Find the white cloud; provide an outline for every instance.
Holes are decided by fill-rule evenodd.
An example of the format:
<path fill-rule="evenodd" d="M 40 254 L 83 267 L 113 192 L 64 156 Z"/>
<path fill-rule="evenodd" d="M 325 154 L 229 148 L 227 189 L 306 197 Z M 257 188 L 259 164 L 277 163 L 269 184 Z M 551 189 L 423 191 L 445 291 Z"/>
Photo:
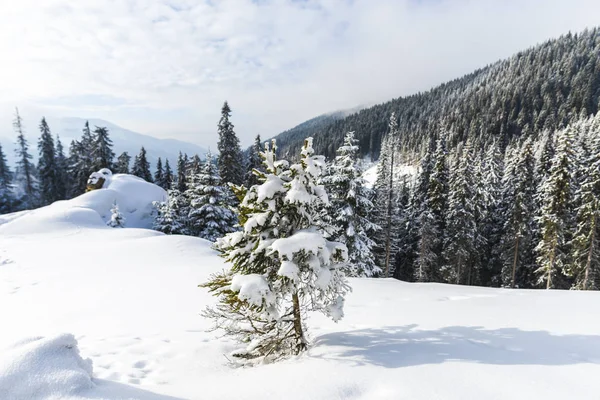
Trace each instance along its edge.
<path fill-rule="evenodd" d="M 0 123 L 8 129 L 13 106 L 19 105 L 26 114 L 66 115 L 104 118 L 132 129 L 165 137 L 173 136 L 213 146 L 220 105 L 225 98 L 231 103 L 238 132 L 246 145 L 257 132 L 267 136 L 321 113 L 410 94 L 458 76 L 551 37 L 597 24 L 600 7 L 598 0 L 322 0 L 216 0 L 208 1 L 176 0 L 81 0 L 20 0 L 2 4 L 0 12 L 0 52 L 3 56 L 0 84 Z"/>

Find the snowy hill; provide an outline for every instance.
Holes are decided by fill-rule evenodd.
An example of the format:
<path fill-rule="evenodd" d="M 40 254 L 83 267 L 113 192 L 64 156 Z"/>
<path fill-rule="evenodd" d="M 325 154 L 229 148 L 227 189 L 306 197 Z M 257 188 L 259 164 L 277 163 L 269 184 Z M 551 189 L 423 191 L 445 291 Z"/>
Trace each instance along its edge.
<path fill-rule="evenodd" d="M 145 207 L 165 194 L 126 175 L 115 175 L 107 188 L 30 212 L 2 216 L 0 223 L 0 399 L 144 399 L 151 400 L 206 399 L 423 399 L 597 399 L 600 388 L 600 322 L 598 315 L 599 292 L 508 290 L 436 284 L 411 284 L 389 279 L 351 279 L 354 291 L 348 298 L 344 319 L 337 324 L 317 314 L 309 318 L 309 333 L 313 344 L 307 355 L 276 364 L 233 369 L 225 356 L 235 345 L 208 330 L 211 323 L 198 315 L 214 299 L 197 285 L 224 267 L 223 260 L 212 250 L 209 242 L 193 237 L 166 235 L 139 227 L 149 224 Z M 104 214 L 115 199 L 123 204 L 130 222 L 139 229 L 107 228 Z"/>
<path fill-rule="evenodd" d="M 126 150 L 132 158 L 139 153 L 141 147 L 144 146 L 148 154 L 148 159 L 153 170 L 158 157 L 169 159 L 171 166 L 175 165 L 179 151 L 190 155 L 198 154 L 202 156 L 207 152 L 206 148 L 194 144 L 173 139 L 161 139 L 139 133 L 123 128 L 108 121 L 97 119 L 89 119 L 90 126 L 93 130 L 95 126 L 104 126 L 109 129 L 109 133 L 114 145 L 113 149 L 117 156 Z M 80 118 L 47 118 L 48 123 L 54 135 L 59 134 L 66 152 L 72 139 L 80 139 L 86 119 Z M 31 154 L 37 159 L 37 141 L 39 136 L 38 121 L 29 119 L 25 121 L 26 135 L 29 141 Z M 4 131 L 0 133 L 0 142 L 7 157 L 9 165 L 14 166 L 14 144 L 16 136 Z"/>

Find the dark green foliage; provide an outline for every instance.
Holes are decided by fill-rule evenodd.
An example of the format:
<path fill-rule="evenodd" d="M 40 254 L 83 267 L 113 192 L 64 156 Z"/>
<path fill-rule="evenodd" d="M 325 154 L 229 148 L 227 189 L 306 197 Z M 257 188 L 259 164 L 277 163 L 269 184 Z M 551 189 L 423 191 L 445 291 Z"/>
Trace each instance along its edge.
<path fill-rule="evenodd" d="M 44 117 L 42 119 L 39 127 L 41 134 L 38 143 L 39 158 L 38 165 L 38 171 L 40 195 L 40 199 L 41 205 L 45 205 L 50 204 L 59 199 L 59 180 L 56 159 L 56 151 L 54 141 L 48 125 Z"/>
<path fill-rule="evenodd" d="M 342 143 L 345 132 L 354 131 L 359 143 L 362 156 L 370 155 L 374 159 L 379 158 L 382 141 L 387 131 L 389 115 L 395 111 L 399 122 L 399 139 L 398 146 L 408 151 L 418 151 L 422 144 L 444 129 L 450 132 L 447 139 L 449 150 L 470 138 L 475 148 L 496 141 L 502 149 L 512 140 L 525 135 L 535 136 L 544 130 L 555 130 L 566 125 L 572 116 L 589 115 L 597 112 L 600 95 L 600 29 L 596 28 L 577 34 L 568 34 L 521 52 L 505 60 L 500 61 L 425 92 L 399 98 L 353 113 L 345 118 L 333 117 L 318 117 L 282 134 L 277 137 L 280 154 L 296 154 L 306 136 L 313 136 L 316 151 L 330 158 L 334 156 L 336 150 Z"/>
<path fill-rule="evenodd" d="M 219 154 L 218 161 L 218 171 L 222 181 L 226 184 L 231 183 L 237 185 L 241 185 L 244 181 L 243 159 L 238 138 L 234 130 L 234 125 L 230 122 L 231 110 L 227 102 L 225 102 L 221 111 L 221 118 L 218 125 L 218 132 L 219 136 L 218 147 Z"/>
<path fill-rule="evenodd" d="M 142 147 L 139 154 L 135 157 L 131 173 L 136 176 L 140 177 L 148 182 L 153 182 L 152 174 L 150 170 L 150 164 L 147 159 L 147 155 L 146 151 L 144 147 Z"/>
<path fill-rule="evenodd" d="M 129 164 L 130 166 L 131 156 L 127 153 L 129 152 L 124 152 L 118 156 L 116 163 L 115 163 L 113 172 L 115 173 L 128 174 L 130 173 Z"/>
<path fill-rule="evenodd" d="M 91 146 L 92 166 L 93 172 L 99 171 L 101 169 L 106 168 L 110 169 L 113 168 L 113 160 L 115 155 L 112 149 L 113 144 L 109 136 L 109 130 L 105 127 L 99 127 L 97 125 L 93 132 L 93 141 Z M 86 127 L 88 131 L 89 128 L 86 121 Z"/>

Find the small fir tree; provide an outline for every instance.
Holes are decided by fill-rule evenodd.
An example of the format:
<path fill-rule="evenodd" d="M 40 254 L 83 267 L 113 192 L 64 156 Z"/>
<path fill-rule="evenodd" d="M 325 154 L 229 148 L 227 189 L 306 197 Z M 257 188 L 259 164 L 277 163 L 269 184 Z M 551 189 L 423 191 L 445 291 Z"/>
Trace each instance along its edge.
<path fill-rule="evenodd" d="M 240 222 L 244 229 L 227 235 L 217 243 L 217 247 L 231 265 L 231 269 L 215 275 L 204 286 L 219 298 L 216 307 L 207 309 L 205 315 L 215 320 L 216 326 L 245 344 L 246 348 L 234 353 L 235 358 L 272 360 L 302 352 L 307 349 L 305 312 L 318 311 L 338 321 L 343 315 L 344 296 L 350 289 L 341 270 L 346 258 L 346 247 L 342 244 L 328 241 L 319 230 L 321 210 L 328 203 L 325 188 L 317 183 L 324 167 L 323 157 L 313 155 L 312 141 L 309 137 L 303 146 L 300 163 L 291 165 L 275 159 L 275 145 L 266 148 L 262 155 L 265 162 L 265 173 L 258 172 L 261 184 L 249 188 L 235 187 L 240 200 Z"/>

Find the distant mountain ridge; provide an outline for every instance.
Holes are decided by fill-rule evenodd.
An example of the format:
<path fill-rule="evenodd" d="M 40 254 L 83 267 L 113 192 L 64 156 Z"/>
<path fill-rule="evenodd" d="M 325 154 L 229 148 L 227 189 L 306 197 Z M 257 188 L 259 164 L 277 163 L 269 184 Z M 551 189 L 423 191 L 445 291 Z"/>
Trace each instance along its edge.
<path fill-rule="evenodd" d="M 141 146 L 145 147 L 153 171 L 157 160 L 160 156 L 164 163 L 167 158 L 173 168 L 175 167 L 179 151 L 186 153 L 190 156 L 197 154 L 203 157 L 208 149 L 195 144 L 174 139 L 162 139 L 132 131 L 105 120 L 93 118 L 88 119 L 74 117 L 46 119 L 54 136 L 59 135 L 66 152 L 71 141 L 80 139 L 85 122 L 88 121 L 92 130 L 97 126 L 103 126 L 108 128 L 110 137 L 113 142 L 113 150 L 117 156 L 126 150 L 132 158 L 139 153 Z M 15 166 L 15 158 L 14 154 L 16 135 L 9 136 L 5 132 L 0 138 L 3 150 L 11 167 Z M 25 121 L 26 136 L 30 146 L 30 152 L 37 160 L 37 147 L 38 133 L 37 124 L 32 125 L 29 119 Z"/>
<path fill-rule="evenodd" d="M 574 34 L 570 33 L 522 51 L 507 59 L 495 62 L 462 77 L 410 96 L 400 97 L 359 111 L 345 117 L 323 115 L 307 121 L 276 136 L 279 153 L 297 155 L 305 137 L 313 136 L 315 151 L 332 158 L 347 132 L 354 131 L 359 143 L 362 156 L 370 156 L 373 161 L 378 158 L 382 142 L 389 130 L 388 126 L 390 115 L 395 111 L 400 131 L 394 143 L 408 153 L 421 153 L 428 141 L 442 134 L 446 135 L 450 148 L 469 139 L 479 147 L 498 140 L 504 146 L 514 139 L 560 128 L 581 115 L 595 114 L 598 110 L 600 97 L 600 28 L 593 28 Z"/>

